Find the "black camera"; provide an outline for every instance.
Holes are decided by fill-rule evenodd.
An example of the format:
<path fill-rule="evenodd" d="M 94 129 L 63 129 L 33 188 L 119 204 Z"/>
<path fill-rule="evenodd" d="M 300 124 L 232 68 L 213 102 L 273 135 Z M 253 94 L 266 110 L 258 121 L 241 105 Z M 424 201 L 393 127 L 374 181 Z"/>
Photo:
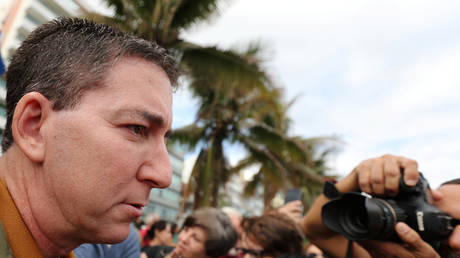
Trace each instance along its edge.
<path fill-rule="evenodd" d="M 382 240 L 401 241 L 394 230 L 394 227 L 397 222 L 404 222 L 419 233 L 423 240 L 430 244 L 436 249 L 438 249 L 441 241 L 449 236 L 458 221 L 447 215 L 429 202 L 430 187 L 426 180 L 420 172 L 419 180 L 416 185 L 412 187 L 405 186 L 402 175 L 400 181 L 399 192 L 396 197 L 388 198 L 379 198 L 368 196 L 370 195 L 354 192 L 346 193 L 324 205 L 322 209 L 322 221 L 328 228 L 336 232 L 345 236 L 348 240 L 358 241 L 374 239 Z"/>

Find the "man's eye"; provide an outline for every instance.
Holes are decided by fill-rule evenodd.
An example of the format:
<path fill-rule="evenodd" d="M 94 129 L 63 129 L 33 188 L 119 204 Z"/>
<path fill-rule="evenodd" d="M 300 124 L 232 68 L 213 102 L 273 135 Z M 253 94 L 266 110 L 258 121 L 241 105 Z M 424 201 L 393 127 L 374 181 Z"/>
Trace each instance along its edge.
<path fill-rule="evenodd" d="M 130 125 L 126 126 L 135 134 L 138 135 L 145 136 L 147 132 L 147 128 L 145 126 L 137 125 Z"/>

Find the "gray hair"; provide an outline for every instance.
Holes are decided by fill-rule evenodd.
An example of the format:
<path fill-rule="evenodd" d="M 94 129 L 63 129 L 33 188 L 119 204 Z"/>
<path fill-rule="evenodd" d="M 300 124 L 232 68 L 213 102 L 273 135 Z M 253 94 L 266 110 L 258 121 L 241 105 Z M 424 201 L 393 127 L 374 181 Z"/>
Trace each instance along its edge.
<path fill-rule="evenodd" d="M 205 245 L 206 255 L 213 257 L 218 257 L 226 254 L 236 243 L 238 235 L 227 214 L 215 208 L 203 208 L 198 210 L 197 210 L 187 217 L 182 228 L 198 226 L 202 228 L 206 233 L 206 240 Z"/>

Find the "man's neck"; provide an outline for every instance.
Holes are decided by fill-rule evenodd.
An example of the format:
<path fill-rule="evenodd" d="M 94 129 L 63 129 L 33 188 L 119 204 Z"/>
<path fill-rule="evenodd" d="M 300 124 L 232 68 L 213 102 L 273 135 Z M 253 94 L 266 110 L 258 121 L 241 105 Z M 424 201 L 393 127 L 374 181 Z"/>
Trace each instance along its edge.
<path fill-rule="evenodd" d="M 78 244 L 70 245 L 64 241 L 58 230 L 49 230 L 46 225 L 41 225 L 40 221 L 37 220 L 37 216 L 34 216 L 34 209 L 31 200 L 31 196 L 37 197 L 37 192 L 41 192 L 37 188 L 43 187 L 43 183 L 40 179 L 36 177 L 38 171 L 34 164 L 31 164 L 14 145 L 0 158 L 0 177 L 7 188 L 24 223 L 28 229 L 42 253 L 46 257 L 66 257 Z M 59 229 L 58 224 L 60 219 L 57 219 L 53 226 Z M 41 200 L 45 206 L 47 204 L 47 200 Z M 52 232 L 55 234 L 48 234 L 45 232 Z"/>

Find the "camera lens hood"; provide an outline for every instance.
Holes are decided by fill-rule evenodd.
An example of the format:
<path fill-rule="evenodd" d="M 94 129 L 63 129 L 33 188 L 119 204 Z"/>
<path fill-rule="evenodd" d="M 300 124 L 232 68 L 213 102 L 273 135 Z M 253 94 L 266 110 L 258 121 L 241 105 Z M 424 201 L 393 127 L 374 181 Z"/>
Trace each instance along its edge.
<path fill-rule="evenodd" d="M 324 225 L 335 232 L 343 235 L 347 238 L 354 241 L 363 240 L 368 238 L 367 221 L 365 206 L 365 202 L 367 198 L 359 193 L 353 192 L 342 194 L 342 197 L 331 201 L 324 205 L 322 209 L 322 220 Z"/>

